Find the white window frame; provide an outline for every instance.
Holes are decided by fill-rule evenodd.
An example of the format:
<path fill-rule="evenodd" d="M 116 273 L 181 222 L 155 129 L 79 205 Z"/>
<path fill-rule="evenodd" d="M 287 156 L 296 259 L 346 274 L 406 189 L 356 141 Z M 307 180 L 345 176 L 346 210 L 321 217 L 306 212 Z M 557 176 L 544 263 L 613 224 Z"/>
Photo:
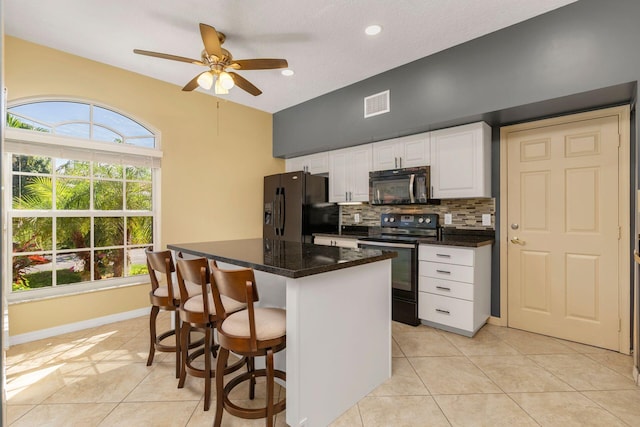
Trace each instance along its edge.
<path fill-rule="evenodd" d="M 156 148 L 150 148 L 71 137 L 30 130 L 4 127 L 3 173 L 4 189 L 2 218 L 5 237 L 5 255 L 2 260 L 4 275 L 5 291 L 10 303 L 34 300 L 59 296 L 76 294 L 117 287 L 134 285 L 148 282 L 147 278 L 141 275 L 62 285 L 17 292 L 12 292 L 13 250 L 13 241 L 12 226 L 14 217 L 51 217 L 51 211 L 31 211 L 13 210 L 12 197 L 12 154 L 50 157 L 60 159 L 85 160 L 134 166 L 150 167 L 152 172 L 152 206 L 154 246 L 157 248 L 160 241 L 161 171 L 162 152 L 160 148 L 160 132 L 137 118 L 116 109 L 89 100 L 60 98 L 31 98 L 12 101 L 6 108 L 33 102 L 56 101 L 85 103 L 108 109 L 135 121 L 150 131 L 155 138 Z M 54 217 L 82 216 L 91 217 L 92 223 L 94 217 L 106 217 L 149 216 L 149 212 L 127 211 L 124 205 L 123 210 L 111 211 L 90 209 L 85 211 L 55 211 Z M 93 243 L 89 249 L 93 250 Z"/>

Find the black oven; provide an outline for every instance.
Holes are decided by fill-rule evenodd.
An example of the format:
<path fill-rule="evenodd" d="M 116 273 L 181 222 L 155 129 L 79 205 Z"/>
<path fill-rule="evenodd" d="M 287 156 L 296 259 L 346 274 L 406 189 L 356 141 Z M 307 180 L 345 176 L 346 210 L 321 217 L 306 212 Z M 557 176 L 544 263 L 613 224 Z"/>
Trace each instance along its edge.
<path fill-rule="evenodd" d="M 373 205 L 399 205 L 422 204 L 430 203 L 430 168 L 426 166 L 424 167 L 419 167 L 380 171 L 373 171 L 369 173 L 369 202 Z"/>
<path fill-rule="evenodd" d="M 392 320 L 415 326 L 421 323 L 418 317 L 418 246 L 420 241 L 424 239 L 437 239 L 439 228 L 438 224 L 439 216 L 435 214 L 417 214 L 387 213 L 381 215 L 381 226 L 379 232 L 368 237 L 358 239 L 358 247 L 363 248 L 392 251 L 397 252 L 397 257 L 392 259 Z"/>
<path fill-rule="evenodd" d="M 364 239 L 359 239 L 359 247 L 363 248 L 397 252 L 397 257 L 392 259 L 392 320 L 415 326 L 419 324 L 417 304 L 418 268 L 418 243 L 405 242 L 375 241 L 382 239 L 372 238 L 366 238 Z"/>

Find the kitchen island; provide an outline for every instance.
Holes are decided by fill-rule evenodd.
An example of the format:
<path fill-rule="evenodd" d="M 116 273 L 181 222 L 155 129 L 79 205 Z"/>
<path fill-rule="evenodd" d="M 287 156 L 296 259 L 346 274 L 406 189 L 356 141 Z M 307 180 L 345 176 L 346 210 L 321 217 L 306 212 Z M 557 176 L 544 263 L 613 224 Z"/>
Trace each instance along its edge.
<path fill-rule="evenodd" d="M 276 359 L 277 368 L 286 370 L 287 424 L 291 426 L 324 426 L 328 424 L 391 376 L 391 258 L 396 256 L 395 252 L 383 252 L 375 250 L 357 250 L 292 242 L 275 241 L 264 239 L 247 239 L 231 241 L 172 244 L 167 247 L 177 252 L 214 259 L 221 268 L 254 268 L 260 299 L 259 305 L 286 308 L 287 345 L 285 358 Z"/>

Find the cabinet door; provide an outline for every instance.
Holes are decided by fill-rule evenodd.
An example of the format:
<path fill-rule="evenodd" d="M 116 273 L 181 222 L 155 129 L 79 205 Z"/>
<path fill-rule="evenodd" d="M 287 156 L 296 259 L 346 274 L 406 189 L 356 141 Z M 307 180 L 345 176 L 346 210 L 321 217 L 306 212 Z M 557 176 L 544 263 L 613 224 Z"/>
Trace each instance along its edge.
<path fill-rule="evenodd" d="M 328 152 L 324 152 L 306 156 L 306 161 L 307 171 L 312 174 L 325 174 L 329 172 Z"/>
<path fill-rule="evenodd" d="M 329 201 L 334 203 L 341 202 L 345 202 L 348 189 L 348 178 L 347 174 L 348 170 L 348 150 L 336 150 L 329 153 Z"/>
<path fill-rule="evenodd" d="M 369 202 L 369 172 L 371 171 L 372 163 L 372 148 L 370 144 L 360 147 L 358 147 L 351 152 L 350 159 L 347 165 L 350 176 L 350 188 L 346 189 L 350 192 L 350 201 Z"/>
<path fill-rule="evenodd" d="M 422 133 L 401 138 L 399 146 L 400 150 L 401 163 L 400 167 L 404 168 L 409 167 L 425 166 L 430 164 L 430 133 Z"/>
<path fill-rule="evenodd" d="M 399 157 L 403 154 L 397 139 L 383 141 L 372 144 L 373 166 L 373 170 L 387 170 L 399 168 L 398 161 Z"/>
<path fill-rule="evenodd" d="M 490 180 L 490 149 L 491 129 L 485 122 L 477 123 L 431 132 L 431 181 L 434 198 L 454 198 L 491 197 Z"/>
<path fill-rule="evenodd" d="M 334 238 L 333 240 L 335 246 L 345 248 L 358 248 L 358 246 L 357 239 L 349 238 Z"/>
<path fill-rule="evenodd" d="M 300 156 L 302 157 L 297 157 L 285 160 L 285 171 L 287 172 L 300 171 L 304 170 L 306 156 Z"/>

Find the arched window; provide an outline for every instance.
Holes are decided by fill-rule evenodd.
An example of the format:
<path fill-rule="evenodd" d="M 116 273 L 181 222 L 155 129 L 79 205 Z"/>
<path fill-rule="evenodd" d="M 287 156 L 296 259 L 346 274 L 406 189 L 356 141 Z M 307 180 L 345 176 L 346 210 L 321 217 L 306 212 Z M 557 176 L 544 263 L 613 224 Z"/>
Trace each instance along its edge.
<path fill-rule="evenodd" d="M 144 248 L 152 246 L 158 238 L 158 215 L 159 197 L 155 188 L 159 179 L 161 154 L 158 134 L 145 125 L 112 109 L 87 102 L 72 100 L 30 100 L 11 103 L 7 109 L 5 136 L 5 165 L 11 165 L 5 172 L 5 182 L 12 182 L 12 189 L 5 202 L 11 246 L 6 252 L 11 259 L 11 299 L 19 300 L 138 282 L 147 274 Z"/>

